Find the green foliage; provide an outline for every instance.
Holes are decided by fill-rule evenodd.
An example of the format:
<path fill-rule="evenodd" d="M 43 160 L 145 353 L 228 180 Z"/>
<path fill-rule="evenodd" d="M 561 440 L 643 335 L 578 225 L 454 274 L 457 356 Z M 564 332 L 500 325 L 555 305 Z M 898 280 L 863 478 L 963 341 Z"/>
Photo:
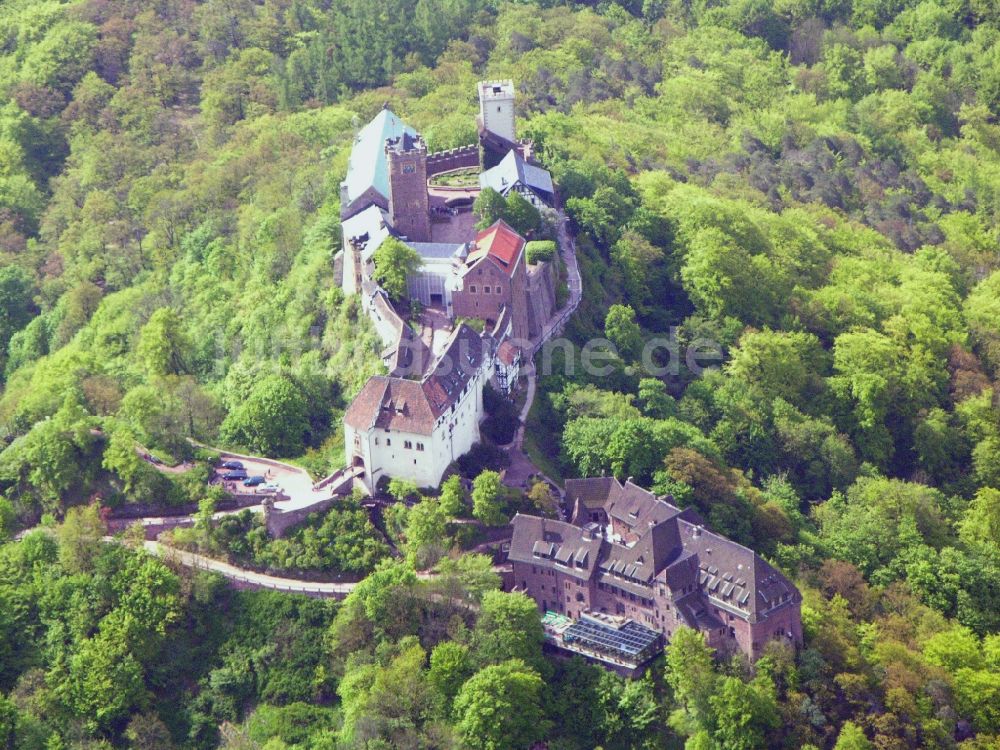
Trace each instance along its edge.
<path fill-rule="evenodd" d="M 509 659 L 517 659 L 537 667 L 543 634 L 537 603 L 523 593 L 505 593 L 498 591 L 488 591 L 482 597 L 480 613 L 473 636 L 474 655 L 478 664 L 498 664 Z"/>
<path fill-rule="evenodd" d="M 491 188 L 484 188 L 474 201 L 473 211 L 480 218 L 476 225 L 477 229 L 485 229 L 502 219 L 522 236 L 529 236 L 541 229 L 542 219 L 540 212 L 526 199 L 516 191 L 510 191 L 506 198 Z"/>
<path fill-rule="evenodd" d="M 208 539 L 209 552 L 215 547 L 226 551 L 235 559 L 274 569 L 292 571 L 325 571 L 361 575 L 371 572 L 380 561 L 388 557 L 390 549 L 356 498 L 344 500 L 323 514 L 311 514 L 303 524 L 280 539 L 268 539 L 259 516 L 245 512 L 236 516 L 227 516 L 215 522 Z"/>
<path fill-rule="evenodd" d="M 407 560 L 418 569 L 424 569 L 433 565 L 447 550 L 450 541 L 447 535 L 447 517 L 437 500 L 425 499 L 410 510 L 405 533 Z"/>
<path fill-rule="evenodd" d="M 289 456 L 299 454 L 305 445 L 309 430 L 307 402 L 301 389 L 286 376 L 270 375 L 260 380 L 250 389 L 245 401 L 230 412 L 221 428 L 224 439 L 238 445 L 245 445 L 252 450 L 268 455 Z"/>
<path fill-rule="evenodd" d="M 89 572 L 93 567 L 95 558 L 99 555 L 105 528 L 98 506 L 93 504 L 88 506 L 72 508 L 68 511 L 65 521 L 59 528 L 59 542 L 60 562 L 63 568 L 70 572 Z"/>
<path fill-rule="evenodd" d="M 401 241 L 393 237 L 388 237 L 379 246 L 372 257 L 375 267 L 373 274 L 373 279 L 378 282 L 391 298 L 399 302 L 406 298 L 407 288 L 406 284 L 407 278 L 415 273 L 421 265 L 421 259 L 417 252 Z"/>
<path fill-rule="evenodd" d="M 247 733 L 254 742 L 265 744 L 272 741 L 276 738 L 289 745 L 321 742 L 325 739 L 332 743 L 338 717 L 334 710 L 316 706 L 301 702 L 296 702 L 283 706 L 262 705 L 256 708 L 247 721 Z"/>
<path fill-rule="evenodd" d="M 488 525 L 497 526 L 502 525 L 507 522 L 502 509 L 500 476 L 496 471 L 486 470 L 477 475 L 473 483 L 472 498 L 472 510 L 473 516 Z"/>
<path fill-rule="evenodd" d="M 767 732 L 780 726 L 774 687 L 766 678 L 760 678 L 749 684 L 737 677 L 723 677 L 717 690 L 709 700 L 714 712 L 716 725 L 713 735 L 719 748 L 725 750 L 749 750 L 766 745 Z"/>
<path fill-rule="evenodd" d="M 492 188 L 487 187 L 483 189 L 474 201 L 473 210 L 479 220 L 476 228 L 483 229 L 490 226 L 503 217 L 506 206 L 504 197 L 498 192 Z"/>
<path fill-rule="evenodd" d="M 13 335 L 31 321 L 34 306 L 32 296 L 33 282 L 29 274 L 23 269 L 16 266 L 0 267 L 0 352 L 5 351 Z"/>
<path fill-rule="evenodd" d="M 952 747 L 968 721 L 970 750 L 996 745 L 997 518 L 1000 444 L 996 401 L 1000 338 L 997 244 L 1000 221 L 1000 72 L 996 9 L 986 2 L 720 3 L 471 3 L 466 0 L 112 3 L 8 0 L 0 19 L 0 366 L 0 537 L 50 512 L 66 518 L 60 544 L 40 533 L 0 548 L 0 691 L 0 743 L 23 747 L 216 747 L 222 722 L 231 746 L 453 746 L 518 746 L 541 738 L 554 747 L 656 748 L 675 744 L 662 716 L 694 747 Z M 475 81 L 497 74 L 518 83 L 518 128 L 556 179 L 575 237 L 585 294 L 566 334 L 578 343 L 606 332 L 632 358 L 636 326 L 653 336 L 675 331 L 677 347 L 654 354 L 666 372 L 541 377 L 528 435 L 548 473 L 629 475 L 698 508 L 711 526 L 772 556 L 804 591 L 805 648 L 795 657 L 771 648 L 751 674 L 733 664 L 716 667 L 690 642 L 686 659 L 666 655 L 669 692 L 658 676 L 631 685 L 576 665 L 550 665 L 515 634 L 491 640 L 473 606 L 498 584 L 487 560 L 441 558 L 435 582 L 417 581 L 408 565 L 379 566 L 342 605 L 230 591 L 199 575 L 176 585 L 166 568 L 106 543 L 88 501 L 207 500 L 191 543 L 263 566 L 368 572 L 390 551 L 362 509 L 350 502 L 272 544 L 249 515 L 207 522 L 212 499 L 194 480 L 172 481 L 140 459 L 135 447 L 187 457 L 189 437 L 295 456 L 327 468 L 343 456 L 333 426 L 340 409 L 379 366 L 379 344 L 357 300 L 337 291 L 331 258 L 340 247 L 338 186 L 355 132 L 387 99 L 439 149 L 474 142 Z M 441 518 L 466 513 L 460 485 L 450 481 L 438 501 L 384 516 L 387 533 L 417 564 L 429 564 L 446 544 Z M 487 224 L 502 218 L 537 238 L 552 227 L 521 200 L 484 192 L 475 210 Z M 542 701 L 531 670 L 492 671 L 460 702 L 478 667 L 515 651 L 555 680 Z M 500 524 L 511 503 L 492 477 L 472 500 L 478 518 Z M 708 339 L 724 354 L 719 370 L 697 376 L 684 357 Z M 459 463 L 469 476 L 501 466 L 505 454 L 485 446 Z M 404 298 L 406 264 L 380 263 Z"/>
<path fill-rule="evenodd" d="M 556 256 L 558 248 L 555 241 L 547 240 L 534 240 L 526 243 L 525 248 L 525 252 L 528 264 L 534 264 L 552 261 Z"/>
<path fill-rule="evenodd" d="M 439 506 L 441 511 L 447 517 L 454 518 L 465 514 L 467 507 L 460 475 L 455 474 L 448 477 L 441 486 L 441 493 L 439 499 Z"/>
<path fill-rule="evenodd" d="M 445 702 L 446 707 L 450 710 L 450 705 L 467 679 L 471 676 L 472 668 L 467 647 L 461 644 L 450 641 L 445 641 L 438 644 L 431 653 L 429 663 L 428 680 Z"/>
<path fill-rule="evenodd" d="M 616 304 L 609 308 L 605 321 L 605 335 L 615 347 L 620 357 L 627 360 L 631 360 L 637 358 L 641 352 L 643 344 L 641 330 L 636 320 L 636 313 L 630 306 Z"/>
<path fill-rule="evenodd" d="M 396 478 L 389 480 L 388 491 L 390 495 L 400 502 L 417 499 L 420 496 L 419 489 L 413 481 Z"/>
<path fill-rule="evenodd" d="M 187 370 L 187 351 L 189 347 L 182 332 L 180 316 L 170 308 L 161 308 L 154 313 L 140 330 L 137 348 L 137 356 L 148 373 L 155 376 L 182 374 Z"/>
<path fill-rule="evenodd" d="M 841 729 L 835 746 L 835 750 L 870 750 L 874 747 L 865 735 L 862 729 L 852 722 L 845 722 Z"/>
<path fill-rule="evenodd" d="M 544 685 L 538 674 L 519 660 L 515 659 L 501 664 L 485 667 L 463 685 L 455 700 L 455 713 L 458 717 L 457 730 L 468 745 L 491 750 L 500 750 L 504 748 L 525 748 L 545 736 L 546 725 L 541 706 L 542 693 Z"/>

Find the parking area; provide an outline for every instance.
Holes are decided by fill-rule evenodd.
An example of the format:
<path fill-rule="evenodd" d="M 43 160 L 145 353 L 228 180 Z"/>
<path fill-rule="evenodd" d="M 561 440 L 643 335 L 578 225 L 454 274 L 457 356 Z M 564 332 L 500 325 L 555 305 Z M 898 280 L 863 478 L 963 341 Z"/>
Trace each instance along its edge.
<path fill-rule="evenodd" d="M 255 458 L 225 453 L 221 453 L 219 462 L 209 482 L 221 485 L 229 494 L 250 495 L 258 495 L 262 497 L 273 497 L 279 506 L 283 501 L 305 497 L 314 497 L 312 480 L 305 471 L 294 467 Z M 242 466 L 242 470 L 225 468 L 225 463 L 237 462 Z M 249 480 L 240 478 L 226 479 L 228 474 L 239 476 L 244 472 Z M 246 481 L 251 481 L 251 486 L 246 485 Z"/>

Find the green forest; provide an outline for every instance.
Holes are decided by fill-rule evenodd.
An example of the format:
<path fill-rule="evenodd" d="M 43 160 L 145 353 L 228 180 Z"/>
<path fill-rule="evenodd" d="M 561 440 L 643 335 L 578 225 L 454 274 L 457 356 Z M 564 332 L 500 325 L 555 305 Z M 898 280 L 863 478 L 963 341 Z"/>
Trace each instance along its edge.
<path fill-rule="evenodd" d="M 606 750 L 904 750 L 1000 747 L 1000 5 L 992 0 L 624 0 L 622 4 L 531 0 L 7 0 L 0 3 L 0 748 L 16 750 L 379 750 L 391 748 Z M 575 236 L 585 295 L 565 334 L 577 346 L 606 339 L 608 375 L 562 366 L 541 378 L 525 439 L 535 462 L 554 478 L 615 474 L 667 494 L 778 566 L 803 592 L 804 647 L 795 652 L 775 644 L 758 663 L 715 660 L 697 632 L 681 630 L 644 679 L 629 682 L 582 662 L 543 657 L 536 605 L 521 594 L 503 594 L 486 557 L 445 553 L 446 517 L 473 514 L 495 525 L 524 498 L 498 503 L 491 473 L 465 498 L 460 485 L 389 513 L 380 531 L 354 503 L 279 541 L 246 516 L 188 532 L 186 543 L 277 568 L 369 573 L 343 603 L 243 590 L 104 539 L 103 510 L 135 503 L 200 504 L 212 525 L 203 466 L 175 475 L 157 471 L 135 446 L 169 464 L 204 458 L 204 444 L 292 460 L 319 477 L 343 464 L 342 411 L 369 376 L 382 371 L 379 342 L 356 297 L 345 297 L 333 277 L 340 242 L 339 189 L 356 131 L 387 103 L 437 150 L 475 142 L 476 81 L 511 77 L 518 88 L 518 128 L 555 179 Z M 712 341 L 720 358 L 704 373 L 683 365 L 662 377 L 643 360 L 644 341 L 672 336 L 681 349 Z M 437 578 L 416 575 L 437 559 Z"/>

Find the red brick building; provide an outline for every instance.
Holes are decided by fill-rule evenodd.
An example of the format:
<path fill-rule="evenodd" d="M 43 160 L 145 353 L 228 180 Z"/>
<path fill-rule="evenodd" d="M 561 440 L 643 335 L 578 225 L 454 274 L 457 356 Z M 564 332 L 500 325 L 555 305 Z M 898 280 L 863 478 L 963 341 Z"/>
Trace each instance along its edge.
<path fill-rule="evenodd" d="M 751 661 L 759 657 L 769 640 L 801 644 L 801 594 L 781 573 L 749 549 L 707 529 L 694 509 L 681 509 L 630 482 L 623 485 L 611 477 L 566 481 L 567 499 L 574 507 L 571 523 L 519 514 L 514 518 L 510 556 L 515 587 L 534 598 L 543 612 L 552 611 L 577 619 L 589 612 L 625 617 L 664 634 L 666 641 L 681 624 L 703 631 L 709 644 L 721 653 L 743 652 Z"/>
<path fill-rule="evenodd" d="M 452 293 L 453 313 L 456 317 L 478 318 L 485 321 L 487 328 L 492 328 L 499 319 L 504 308 L 510 309 L 513 338 L 525 341 L 529 338 L 529 306 L 527 290 L 528 282 L 524 250 L 525 240 L 507 224 L 501 220 L 478 233 L 470 245 L 459 282 L 460 286 Z"/>

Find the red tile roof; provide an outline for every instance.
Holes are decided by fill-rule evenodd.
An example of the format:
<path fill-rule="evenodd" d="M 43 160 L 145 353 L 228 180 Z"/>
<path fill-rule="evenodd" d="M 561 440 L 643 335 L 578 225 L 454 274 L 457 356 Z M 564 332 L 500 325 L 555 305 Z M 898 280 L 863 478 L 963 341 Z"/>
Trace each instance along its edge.
<path fill-rule="evenodd" d="M 525 245 L 525 240 L 518 233 L 502 220 L 498 220 L 496 223 L 478 233 L 473 242 L 473 249 L 469 252 L 466 265 L 470 266 L 484 257 L 491 257 L 508 275 L 512 274 L 518 260 Z"/>
<path fill-rule="evenodd" d="M 502 342 L 497 351 L 497 357 L 504 365 L 512 366 L 518 358 L 519 353 L 518 348 L 506 340 Z"/>
<path fill-rule="evenodd" d="M 410 380 L 398 377 L 372 376 L 346 410 L 344 421 L 349 427 L 365 431 L 375 428 L 427 435 L 432 434 L 438 418 L 461 398 L 469 381 L 481 368 L 485 359 L 492 355 L 492 339 L 481 337 L 467 325 L 461 324 L 453 332 L 444 350 L 422 381 Z"/>
<path fill-rule="evenodd" d="M 436 419 L 439 415 L 429 402 L 421 383 L 401 378 L 374 376 L 367 383 L 349 407 L 345 415 L 345 423 L 356 429 L 365 430 L 376 428 L 427 435 L 432 433 Z"/>

